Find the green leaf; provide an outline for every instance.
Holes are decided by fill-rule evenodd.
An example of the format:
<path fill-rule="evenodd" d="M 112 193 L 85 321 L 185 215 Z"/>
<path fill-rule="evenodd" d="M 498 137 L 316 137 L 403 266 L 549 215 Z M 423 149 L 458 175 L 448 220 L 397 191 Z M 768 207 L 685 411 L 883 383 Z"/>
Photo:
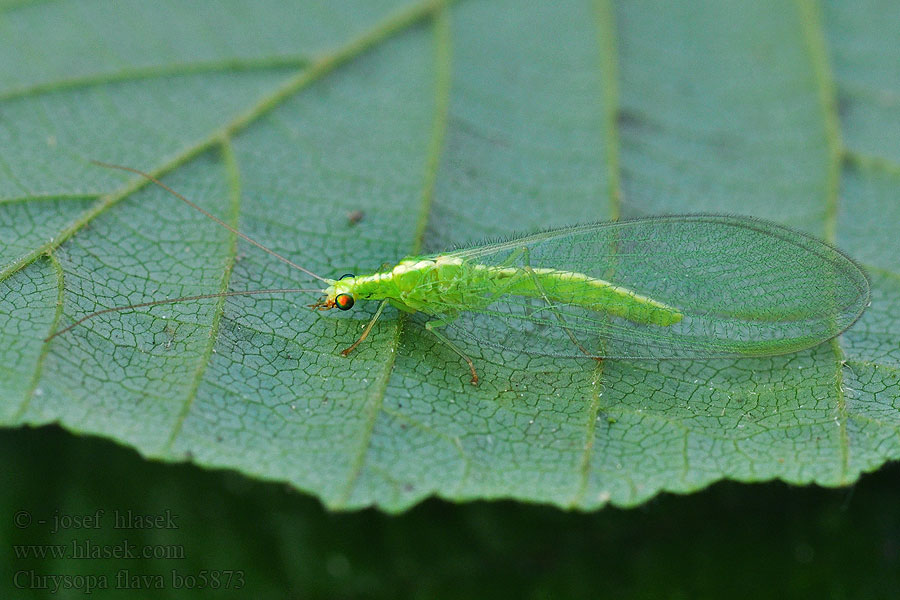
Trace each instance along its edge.
<path fill-rule="evenodd" d="M 634 506 L 663 490 L 691 492 L 722 478 L 844 485 L 900 455 L 900 246 L 894 228 L 900 217 L 899 79 L 894 48 L 900 15 L 835 5 L 770 3 L 565 2 L 361 0 L 343 3 L 115 3 L 12 4 L 0 16 L 0 417 L 6 425 L 58 423 L 72 431 L 109 437 L 154 458 L 234 469 L 252 477 L 286 481 L 338 509 L 370 505 L 397 512 L 432 494 L 456 500 L 505 497 L 577 507 Z M 422 329 L 420 319 L 388 311 L 359 350 L 346 360 L 338 352 L 355 340 L 374 306 L 339 315 L 310 311 L 308 296 L 220 298 L 103 315 L 45 344 L 46 335 L 95 310 L 164 298 L 268 287 L 294 287 L 305 279 L 146 182 L 89 164 L 91 158 L 142 168 L 272 249 L 325 276 L 367 271 L 417 251 L 575 222 L 653 213 L 724 212 L 767 217 L 832 241 L 863 262 L 873 281 L 873 303 L 860 322 L 839 339 L 802 353 L 760 360 L 671 362 L 606 361 L 599 366 L 473 353 L 483 382 L 472 388 L 465 364 Z"/>

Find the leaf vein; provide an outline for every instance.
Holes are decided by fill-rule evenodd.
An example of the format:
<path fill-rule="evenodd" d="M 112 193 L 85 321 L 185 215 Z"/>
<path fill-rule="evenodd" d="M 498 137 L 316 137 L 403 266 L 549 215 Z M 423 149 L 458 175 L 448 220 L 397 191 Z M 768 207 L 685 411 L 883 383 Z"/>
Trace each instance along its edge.
<path fill-rule="evenodd" d="M 332 53 L 310 63 L 309 68 L 300 73 L 288 78 L 278 87 L 244 112 L 225 125 L 155 169 L 148 172 L 158 178 L 206 151 L 225 138 L 230 138 L 245 128 L 292 96 L 360 54 L 433 13 L 440 4 L 435 0 L 427 0 L 422 3 L 410 6 L 388 17 L 373 28 Z M 4 270 L 0 272 L 0 282 L 35 260 L 42 254 L 52 251 L 80 230 L 96 217 L 134 192 L 149 184 L 144 178 L 137 178 L 122 189 L 107 196 L 60 231 L 48 242 L 41 245 Z"/>
<path fill-rule="evenodd" d="M 432 17 L 436 43 L 435 53 L 436 71 L 435 94 L 435 113 L 426 163 L 422 197 L 422 203 L 412 245 L 412 254 L 420 253 L 429 219 L 440 160 L 446 134 L 449 105 L 451 61 L 450 32 L 449 18 L 446 4 L 442 1 L 435 4 L 437 10 Z M 370 446 L 378 413 L 382 410 L 384 399 L 394 367 L 399 348 L 399 342 L 406 319 L 402 314 L 396 322 L 394 335 L 387 349 L 388 360 L 385 365 L 382 381 L 375 395 L 370 400 L 369 412 L 365 424 L 362 438 L 344 489 L 337 501 L 338 506 L 343 506 L 350 497 L 365 464 L 365 458 Z"/>
<path fill-rule="evenodd" d="M 190 412 L 211 359 L 217 340 L 224 311 L 225 297 L 221 296 L 217 300 L 206 347 L 200 358 L 188 393 L 168 439 L 160 451 L 169 454 Z M 229 139 L 221 139 L 220 145 L 230 193 L 230 225 L 237 228 L 241 202 L 241 192 L 239 166 Z M 230 241 L 225 266 L 217 293 L 227 293 L 237 255 L 238 239 L 236 234 L 229 232 Z"/>
<path fill-rule="evenodd" d="M 13 417 L 13 421 L 19 421 L 26 413 L 37 388 L 42 375 L 44 361 L 49 351 L 49 345 L 43 344 L 41 351 L 35 364 L 33 376 L 27 392 L 25 398 Z M 52 253 L 48 257 L 57 279 L 57 288 L 58 292 L 55 315 L 48 330 L 48 335 L 51 335 L 57 328 L 62 315 L 64 302 L 65 291 L 64 272 L 57 258 Z"/>
<path fill-rule="evenodd" d="M 618 59 L 613 8 L 608 0 L 595 0 L 593 5 L 600 47 L 599 58 L 600 79 L 602 87 L 603 115 L 607 134 L 606 157 L 608 169 L 611 218 L 616 220 L 620 215 L 620 202 L 621 194 L 619 170 L 617 116 L 619 105 L 617 82 L 618 74 Z M 583 453 L 579 465 L 579 483 L 575 494 L 569 504 L 576 507 L 582 503 L 587 492 L 592 466 L 591 461 L 596 434 L 596 422 L 599 411 L 603 376 L 603 363 L 598 361 L 591 379 L 591 401 L 587 410 L 586 436 Z"/>
<path fill-rule="evenodd" d="M 838 103 L 833 70 L 828 59 L 823 20 L 817 4 L 812 0 L 797 0 L 803 38 L 807 46 L 821 107 L 828 152 L 828 163 L 825 178 L 825 239 L 833 244 L 836 239 L 839 195 L 843 153 L 843 144 L 841 140 L 838 110 Z M 831 342 L 835 358 L 835 396 L 840 432 L 840 481 L 846 481 L 849 467 L 849 442 L 848 435 L 846 398 L 842 388 L 843 380 L 842 364 L 845 356 L 837 339 Z"/>

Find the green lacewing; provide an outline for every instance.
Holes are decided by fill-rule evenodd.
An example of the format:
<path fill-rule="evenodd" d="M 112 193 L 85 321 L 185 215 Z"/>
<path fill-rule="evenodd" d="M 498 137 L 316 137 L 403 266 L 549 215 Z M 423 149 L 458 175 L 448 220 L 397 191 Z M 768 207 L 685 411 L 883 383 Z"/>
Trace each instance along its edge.
<path fill-rule="evenodd" d="M 864 271 L 842 251 L 805 233 L 755 218 L 706 214 L 665 216 L 575 225 L 429 255 L 407 257 L 389 269 L 331 279 L 319 276 L 249 238 L 146 173 L 128 167 L 96 163 L 140 174 L 251 244 L 325 284 L 318 289 L 245 290 L 161 300 L 97 311 L 53 334 L 48 340 L 99 314 L 197 299 L 254 294 L 319 293 L 323 295 L 311 308 L 349 310 L 361 299 L 381 302 L 359 338 L 341 354 L 346 356 L 366 338 L 387 304 L 407 313 L 419 312 L 431 317 L 424 327 L 467 362 L 473 385 L 478 381 L 477 369 L 460 344 L 466 342 L 520 353 L 591 359 L 699 359 L 773 356 L 808 349 L 841 334 L 859 318 L 870 302 L 870 287 Z"/>

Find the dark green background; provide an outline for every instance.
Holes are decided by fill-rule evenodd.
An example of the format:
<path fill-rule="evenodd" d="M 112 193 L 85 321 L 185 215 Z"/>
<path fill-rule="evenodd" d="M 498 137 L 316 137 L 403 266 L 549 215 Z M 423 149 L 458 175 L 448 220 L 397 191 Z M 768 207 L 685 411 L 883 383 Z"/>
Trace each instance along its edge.
<path fill-rule="evenodd" d="M 320 504 L 281 485 L 257 482 L 229 472 L 211 472 L 188 466 L 145 462 L 133 452 L 104 441 L 75 437 L 51 427 L 35 430 L 4 431 L 0 437 L 0 458 L 6 465 L 0 530 L 5 541 L 1 590 L 16 591 L 14 597 L 51 597 L 46 590 L 29 595 L 11 587 L 13 572 L 25 569 L 43 573 L 114 573 L 124 567 L 135 573 L 197 572 L 202 569 L 242 569 L 247 583 L 239 597 L 307 598 L 508 596 L 529 598 L 618 596 L 684 598 L 760 597 L 895 598 L 900 584 L 900 507 L 897 503 L 900 469 L 894 464 L 846 489 L 799 488 L 777 483 L 750 486 L 724 482 L 691 496 L 663 495 L 635 510 L 608 509 L 588 514 L 505 501 L 453 505 L 432 499 L 399 516 L 391 517 L 374 510 L 351 513 L 327 513 Z M 73 536 L 113 545 L 126 536 L 133 543 L 184 545 L 185 560 L 57 562 L 13 559 L 11 544 L 67 543 Z M 15 529 L 12 520 L 14 512 L 90 514 L 101 508 L 109 515 L 115 509 L 149 513 L 171 512 L 178 517 L 179 531 L 116 531 L 110 526 L 91 532 L 71 530 L 51 536 L 44 528 Z M 126 592 L 97 590 L 91 598 L 127 597 Z M 153 598 L 186 597 L 171 588 L 151 593 Z M 236 597 L 232 592 L 205 592 L 202 597 Z M 73 592 L 53 597 L 87 597 Z"/>

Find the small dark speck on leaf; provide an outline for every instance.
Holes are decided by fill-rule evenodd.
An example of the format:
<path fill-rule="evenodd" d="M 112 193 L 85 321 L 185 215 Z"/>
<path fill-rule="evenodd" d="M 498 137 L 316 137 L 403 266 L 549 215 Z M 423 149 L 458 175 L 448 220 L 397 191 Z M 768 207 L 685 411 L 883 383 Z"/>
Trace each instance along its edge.
<path fill-rule="evenodd" d="M 348 224 L 352 226 L 358 223 L 365 217 L 365 213 L 361 210 L 353 210 L 347 214 Z"/>
<path fill-rule="evenodd" d="M 837 107 L 838 117 L 841 119 L 846 119 L 851 109 L 852 99 L 845 93 L 840 93 L 840 91 L 837 95 Z"/>
<path fill-rule="evenodd" d="M 616 116 L 619 127 L 623 129 L 640 129 L 648 131 L 659 131 L 660 127 L 654 123 L 645 115 L 628 110 L 620 109 Z"/>

